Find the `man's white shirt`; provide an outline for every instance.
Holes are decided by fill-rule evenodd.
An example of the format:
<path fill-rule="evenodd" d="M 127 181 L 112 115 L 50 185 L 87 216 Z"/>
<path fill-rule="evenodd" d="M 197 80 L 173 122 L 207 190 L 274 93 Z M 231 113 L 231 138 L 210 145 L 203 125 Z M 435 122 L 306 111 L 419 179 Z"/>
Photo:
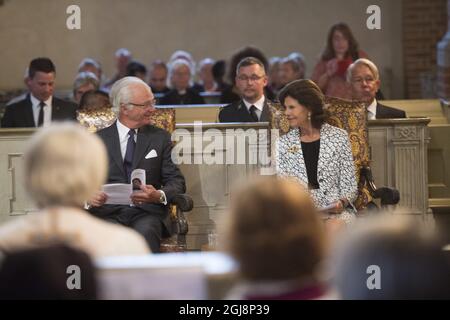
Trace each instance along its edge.
<path fill-rule="evenodd" d="M 52 104 L 52 96 L 50 96 L 46 101 L 42 101 L 46 104 L 45 105 L 43 109 L 44 113 L 43 123 L 43 127 L 45 127 L 49 126 L 51 122 Z M 41 101 L 36 98 L 30 92 L 30 98 L 32 105 L 33 114 L 34 122 L 36 127 L 38 126 L 38 122 L 40 109 L 40 103 Z"/>

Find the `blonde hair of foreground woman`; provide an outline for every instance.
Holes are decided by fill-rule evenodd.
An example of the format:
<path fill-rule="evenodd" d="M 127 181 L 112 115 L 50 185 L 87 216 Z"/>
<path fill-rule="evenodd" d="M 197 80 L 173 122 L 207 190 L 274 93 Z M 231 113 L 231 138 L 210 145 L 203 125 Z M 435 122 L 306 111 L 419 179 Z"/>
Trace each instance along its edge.
<path fill-rule="evenodd" d="M 85 200 L 90 198 L 101 186 L 105 181 L 107 170 L 107 159 L 105 147 L 98 137 L 89 133 L 80 126 L 69 123 L 56 124 L 37 132 L 30 141 L 29 147 L 25 157 L 25 185 L 29 193 L 35 201 L 39 208 L 55 206 L 65 206 L 82 207 Z"/>

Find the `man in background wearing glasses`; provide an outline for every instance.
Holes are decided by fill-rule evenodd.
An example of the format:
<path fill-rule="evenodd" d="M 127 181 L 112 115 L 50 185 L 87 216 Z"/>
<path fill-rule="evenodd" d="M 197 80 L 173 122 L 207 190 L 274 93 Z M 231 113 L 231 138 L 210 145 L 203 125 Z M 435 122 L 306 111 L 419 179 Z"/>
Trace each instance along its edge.
<path fill-rule="evenodd" d="M 406 118 L 406 113 L 402 110 L 382 105 L 375 98 L 376 94 L 380 87 L 380 82 L 378 69 L 374 63 L 367 59 L 363 58 L 357 60 L 349 66 L 347 73 L 347 81 L 350 85 L 352 90 L 352 96 L 353 100 L 361 101 L 366 104 L 368 120 L 378 119 L 399 118 Z"/>
<path fill-rule="evenodd" d="M 264 95 L 264 87 L 267 85 L 268 81 L 263 63 L 255 57 L 247 57 L 240 61 L 237 67 L 236 78 L 236 84 L 241 96 L 241 100 L 226 106 L 219 112 L 219 122 L 266 122 L 270 120 L 270 107 L 271 103 Z"/>
<path fill-rule="evenodd" d="M 128 226 L 136 230 L 144 236 L 153 252 L 159 252 L 161 237 L 170 235 L 170 220 L 167 205 L 175 195 L 185 192 L 185 180 L 179 169 L 171 160 L 171 153 L 172 143 L 169 133 L 150 124 L 155 107 L 154 96 L 149 86 L 143 81 L 135 77 L 125 77 L 115 83 L 110 92 L 110 98 L 114 109 L 117 115 L 117 120 L 113 125 L 97 132 L 107 148 L 109 159 L 109 173 L 107 183 L 131 183 L 131 172 L 136 169 L 145 169 L 146 182 L 141 184 L 141 190 L 133 193 L 131 197 L 132 205 L 106 204 L 108 196 L 103 192 L 99 192 L 88 202 L 89 211 L 96 216 L 111 222 Z"/>

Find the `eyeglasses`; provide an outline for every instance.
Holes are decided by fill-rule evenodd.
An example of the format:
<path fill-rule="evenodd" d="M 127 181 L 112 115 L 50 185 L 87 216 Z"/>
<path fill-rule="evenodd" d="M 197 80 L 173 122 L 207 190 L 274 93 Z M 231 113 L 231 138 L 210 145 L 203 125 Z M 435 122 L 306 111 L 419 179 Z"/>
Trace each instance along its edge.
<path fill-rule="evenodd" d="M 253 75 L 249 77 L 245 75 L 241 75 L 236 78 L 240 81 L 246 82 L 250 80 L 250 81 L 255 82 L 265 77 L 266 76 L 263 76 Z"/>
<path fill-rule="evenodd" d="M 353 80 L 354 83 L 362 84 L 364 81 L 368 84 L 372 84 L 375 80 L 373 77 L 367 76 L 369 77 L 362 78 L 358 77 L 354 79 Z"/>
<path fill-rule="evenodd" d="M 127 104 L 137 107 L 142 108 L 140 109 L 151 108 L 155 108 L 156 102 L 156 100 L 154 99 L 152 100 L 147 102 L 143 104 L 140 104 L 129 102 Z"/>

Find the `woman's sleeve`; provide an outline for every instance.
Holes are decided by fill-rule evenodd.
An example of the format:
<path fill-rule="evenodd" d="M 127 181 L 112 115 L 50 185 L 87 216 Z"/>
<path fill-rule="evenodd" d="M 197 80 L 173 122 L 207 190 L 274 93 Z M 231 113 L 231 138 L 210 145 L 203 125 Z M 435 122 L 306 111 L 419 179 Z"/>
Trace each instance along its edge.
<path fill-rule="evenodd" d="M 342 151 L 340 154 L 340 161 L 339 170 L 340 174 L 339 177 L 339 181 L 340 197 L 348 200 L 352 202 L 356 199 L 358 190 L 357 189 L 357 182 L 355 172 L 355 167 L 349 139 L 347 134 L 344 135 L 346 136 L 342 138 Z"/>
<path fill-rule="evenodd" d="M 321 77 L 326 71 L 326 63 L 322 60 L 320 60 L 315 66 L 312 73 L 311 78 L 311 80 L 318 84 L 318 82 Z"/>
<path fill-rule="evenodd" d="M 286 164 L 284 160 L 283 162 L 282 156 L 283 158 L 283 153 L 280 148 L 282 148 L 282 143 L 280 139 L 278 138 L 275 143 L 275 158 L 274 156 L 276 174 L 279 176 L 285 176 L 287 175 Z"/>

